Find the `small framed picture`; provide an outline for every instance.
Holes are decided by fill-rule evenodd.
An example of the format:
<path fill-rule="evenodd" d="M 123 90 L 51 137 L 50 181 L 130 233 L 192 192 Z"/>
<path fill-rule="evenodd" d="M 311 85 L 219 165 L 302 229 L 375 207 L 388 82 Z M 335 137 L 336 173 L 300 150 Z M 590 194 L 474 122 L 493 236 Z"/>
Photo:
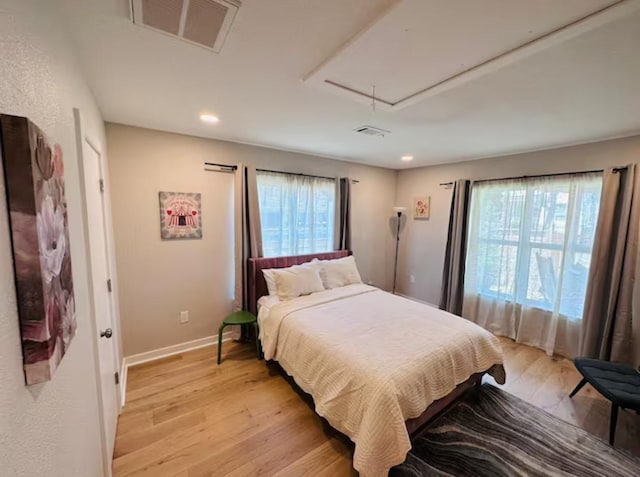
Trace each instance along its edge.
<path fill-rule="evenodd" d="M 413 219 L 429 219 L 430 215 L 430 196 L 422 196 L 414 198 L 414 208 Z"/>
<path fill-rule="evenodd" d="M 159 192 L 159 198 L 161 229 L 161 238 L 164 240 L 187 239 L 202 239 L 201 207 L 201 193 L 195 193 L 165 192 Z"/>

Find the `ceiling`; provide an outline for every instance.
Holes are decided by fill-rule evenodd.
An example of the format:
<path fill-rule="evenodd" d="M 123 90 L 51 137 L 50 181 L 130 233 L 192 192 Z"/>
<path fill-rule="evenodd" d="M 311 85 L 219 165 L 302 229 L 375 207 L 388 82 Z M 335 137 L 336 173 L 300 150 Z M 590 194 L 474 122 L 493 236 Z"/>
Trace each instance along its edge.
<path fill-rule="evenodd" d="M 74 38 L 85 73 L 106 121 L 271 147 L 398 169 L 522 152 L 640 133 L 640 0 L 361 0 L 243 0 L 220 54 L 132 24 L 128 0 L 57 0 Z M 364 124 L 391 131 L 383 137 L 366 136 L 353 131 Z M 204 124 L 198 119 L 201 112 L 215 113 L 221 119 L 217 125 Z M 374 112 L 370 95 L 374 85 L 377 99 Z M 399 157 L 410 154 L 416 159 L 403 163 Z"/>

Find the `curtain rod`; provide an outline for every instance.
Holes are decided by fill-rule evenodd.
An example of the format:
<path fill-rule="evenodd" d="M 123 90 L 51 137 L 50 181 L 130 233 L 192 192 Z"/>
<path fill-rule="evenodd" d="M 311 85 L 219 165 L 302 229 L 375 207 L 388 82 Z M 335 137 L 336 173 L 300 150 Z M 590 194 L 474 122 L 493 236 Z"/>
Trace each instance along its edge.
<path fill-rule="evenodd" d="M 264 169 L 256 169 L 257 171 L 273 173 L 285 174 L 316 178 L 331 180 L 335 180 L 335 177 L 319 176 L 300 173 L 295 173 Z M 221 164 L 222 163 L 205 162 L 204 165 L 209 166 L 219 167 L 225 169 L 225 171 L 233 171 L 237 170 L 238 166 L 237 165 Z M 354 184 L 358 183 L 361 181 L 354 179 L 350 180 Z"/>
<path fill-rule="evenodd" d="M 547 177 L 551 177 L 573 175 L 582 174 L 599 173 L 603 172 L 602 168 L 597 170 L 579 171 L 575 172 L 553 173 L 548 174 L 532 175 L 527 175 L 511 177 L 491 179 L 487 179 L 471 181 L 474 183 L 479 183 L 501 181 L 512 180 L 525 179 L 529 179 Z M 612 168 L 612 172 L 617 173 L 623 170 L 627 169 L 626 165 L 625 167 L 618 167 Z"/>
<path fill-rule="evenodd" d="M 206 166 L 211 166 L 220 167 L 229 170 L 233 170 L 233 171 L 237 170 L 237 165 L 222 164 L 218 163 L 206 162 L 203 164 Z"/>
<path fill-rule="evenodd" d="M 262 169 L 256 169 L 256 171 L 280 174 L 292 175 L 306 177 L 324 179 L 331 180 L 335 180 L 337 177 L 332 177 L 313 175 L 301 173 L 297 173 L 278 171 L 274 170 Z M 359 180 L 353 179 L 350 181 L 355 184 L 360 182 Z"/>

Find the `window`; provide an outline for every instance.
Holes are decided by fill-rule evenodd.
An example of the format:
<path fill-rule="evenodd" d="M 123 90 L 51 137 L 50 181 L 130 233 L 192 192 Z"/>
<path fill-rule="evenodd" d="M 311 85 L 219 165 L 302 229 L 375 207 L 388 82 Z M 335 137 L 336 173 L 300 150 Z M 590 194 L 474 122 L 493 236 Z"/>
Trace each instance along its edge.
<path fill-rule="evenodd" d="M 598 173 L 582 174 L 525 179 L 482 182 L 474 185 L 472 194 L 470 224 L 465 280 L 465 295 L 470 293 L 497 300 L 549 311 L 576 321 L 582 318 L 602 185 L 602 175 Z"/>
<path fill-rule="evenodd" d="M 332 251 L 334 247 L 334 236 L 336 197 L 336 181 L 332 179 L 320 178 L 291 174 L 257 171 L 257 182 L 264 257 L 296 255 Z"/>

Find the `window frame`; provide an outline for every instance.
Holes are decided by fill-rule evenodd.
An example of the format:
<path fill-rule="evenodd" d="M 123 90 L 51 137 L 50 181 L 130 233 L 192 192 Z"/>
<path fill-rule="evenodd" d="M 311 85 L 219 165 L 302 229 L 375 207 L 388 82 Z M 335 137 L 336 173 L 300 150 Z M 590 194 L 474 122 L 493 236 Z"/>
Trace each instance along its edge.
<path fill-rule="evenodd" d="M 303 254 L 323 253 L 333 251 L 335 246 L 335 233 L 337 212 L 337 206 L 339 198 L 338 190 L 339 178 L 335 178 L 296 173 L 257 169 L 256 184 L 260 214 L 260 225 L 264 257 L 273 258 Z M 310 237 L 301 241 L 309 240 L 311 244 L 310 251 L 300 251 L 300 238 L 296 241 L 292 239 L 283 240 L 285 236 L 285 228 L 282 223 L 291 217 L 282 213 L 287 209 L 281 196 L 280 201 L 280 237 L 279 246 L 280 251 L 274 254 L 268 252 L 268 241 L 265 241 L 265 231 L 275 227 L 266 227 L 263 220 L 266 215 L 273 212 L 272 208 L 265 205 L 261 200 L 261 191 L 260 176 L 278 176 L 305 179 L 311 181 L 307 186 L 311 189 L 308 193 L 311 199 L 315 201 L 314 183 L 326 182 L 326 186 L 331 188 L 332 194 L 328 201 L 326 224 L 320 224 L 316 219 L 318 213 L 322 214 L 326 211 L 314 212 L 315 203 L 311 204 L 311 223 L 302 225 L 298 224 L 287 224 L 286 228 L 294 235 L 296 231 L 309 227 Z M 289 201 L 289 214 L 293 214 L 293 210 L 300 211 L 297 198 L 295 204 Z M 326 247 L 321 249 L 312 247 L 316 241 L 325 241 Z M 317 229 L 327 230 L 326 236 L 319 236 L 315 233 Z M 290 251 L 283 250 L 285 242 L 292 246 Z M 306 184 L 300 184 L 300 189 L 304 189 Z"/>
<path fill-rule="evenodd" d="M 564 244 L 554 243 L 547 243 L 526 239 L 532 236 L 533 191 L 525 180 L 522 187 L 524 194 L 524 201 L 522 213 L 522 219 L 518 233 L 518 240 L 481 237 L 479 232 L 476 239 L 478 248 L 483 245 L 492 245 L 501 247 L 515 247 L 516 259 L 513 292 L 492 291 L 483 286 L 478 286 L 474 292 L 481 296 L 505 301 L 549 312 L 553 311 L 554 303 L 550 308 L 546 300 L 528 298 L 528 294 L 531 280 L 531 270 L 532 254 L 534 250 L 564 252 L 561 260 L 565 263 L 575 263 L 576 255 L 581 253 L 586 254 L 592 254 L 593 246 L 582 245 L 575 240 L 571 241 L 566 238 Z M 577 226 L 581 210 L 576 208 L 581 207 L 585 194 L 594 192 L 574 184 L 570 184 L 566 216 L 571 218 L 571 225 L 565 220 L 566 230 L 570 230 Z M 583 316 L 566 316 L 572 320 L 581 320 Z M 560 274 L 557 288 L 562 289 L 562 274 Z M 471 234 L 474 226 L 470 226 L 468 240 L 472 239 Z M 516 191 L 516 187 L 509 189 L 505 187 L 505 191 L 509 190 Z M 470 213 L 474 204 L 470 203 Z M 535 175 L 530 180 L 536 180 Z M 480 220 L 477 225 L 479 229 Z"/>

